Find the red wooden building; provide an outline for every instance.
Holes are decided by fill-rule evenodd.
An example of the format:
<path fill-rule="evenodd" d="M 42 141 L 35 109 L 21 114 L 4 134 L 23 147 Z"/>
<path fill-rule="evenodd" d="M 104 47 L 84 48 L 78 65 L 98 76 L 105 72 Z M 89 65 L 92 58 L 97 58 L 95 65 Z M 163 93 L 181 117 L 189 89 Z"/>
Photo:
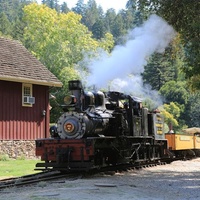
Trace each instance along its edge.
<path fill-rule="evenodd" d="M 19 42 L 3 38 L 0 38 L 0 142 L 0 155 L 4 145 L 10 141 L 18 141 L 20 140 L 33 141 L 37 138 L 49 137 L 49 120 L 50 116 L 49 109 L 49 87 L 61 87 L 62 83 L 42 64 L 21 44 Z"/>

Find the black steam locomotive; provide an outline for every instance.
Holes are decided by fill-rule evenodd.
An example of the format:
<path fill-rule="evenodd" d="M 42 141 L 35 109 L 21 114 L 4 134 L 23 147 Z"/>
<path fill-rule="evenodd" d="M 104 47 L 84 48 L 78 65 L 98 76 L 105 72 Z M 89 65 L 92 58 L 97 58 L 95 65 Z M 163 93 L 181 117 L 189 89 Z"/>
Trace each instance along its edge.
<path fill-rule="evenodd" d="M 111 91 L 107 92 L 84 92 L 81 81 L 80 80 L 69 81 L 69 88 L 71 95 L 64 98 L 63 113 L 58 120 L 56 127 L 50 127 L 51 138 L 40 139 L 36 140 L 36 156 L 41 156 L 42 162 L 36 165 L 37 169 L 70 170 L 87 170 L 100 167 L 114 165 L 119 165 L 125 163 L 148 162 L 155 160 L 159 160 L 165 156 L 167 152 L 167 142 L 163 130 L 163 118 L 159 112 L 148 112 L 148 109 L 143 107 L 140 99 L 118 92 Z"/>

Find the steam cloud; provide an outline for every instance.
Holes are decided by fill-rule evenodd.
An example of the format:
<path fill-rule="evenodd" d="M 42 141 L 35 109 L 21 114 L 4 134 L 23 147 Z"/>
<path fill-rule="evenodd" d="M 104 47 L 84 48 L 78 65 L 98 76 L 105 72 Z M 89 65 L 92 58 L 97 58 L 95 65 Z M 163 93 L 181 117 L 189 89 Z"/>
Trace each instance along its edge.
<path fill-rule="evenodd" d="M 144 92 L 145 89 L 143 88 L 142 79 L 140 75 L 144 70 L 144 66 L 147 64 L 147 60 L 154 52 L 162 53 L 168 45 L 175 35 L 174 29 L 165 21 L 160 17 L 156 15 L 151 15 L 147 21 L 140 27 L 135 28 L 131 31 L 129 36 L 131 39 L 123 46 L 116 46 L 109 57 L 104 55 L 101 59 L 92 62 L 88 67 L 88 68 L 91 73 L 89 76 L 87 81 L 88 85 L 94 85 L 98 88 L 106 87 L 111 81 L 111 88 L 118 91 L 121 90 L 139 91 L 139 90 Z M 127 76 L 131 74 L 134 76 Z"/>

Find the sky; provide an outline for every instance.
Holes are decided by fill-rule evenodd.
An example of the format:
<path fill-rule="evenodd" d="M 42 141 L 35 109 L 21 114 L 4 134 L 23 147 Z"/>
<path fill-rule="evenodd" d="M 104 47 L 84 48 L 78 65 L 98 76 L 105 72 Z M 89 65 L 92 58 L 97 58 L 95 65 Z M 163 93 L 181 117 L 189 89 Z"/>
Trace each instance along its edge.
<path fill-rule="evenodd" d="M 114 8 L 116 11 L 117 12 L 121 9 L 125 9 L 125 6 L 128 0 L 117 0 L 119 1 L 113 0 L 95 0 L 97 4 L 97 5 L 101 5 L 104 10 L 104 13 L 107 9 L 112 8 Z M 59 4 L 63 4 L 61 3 L 66 2 L 69 8 L 71 8 L 75 6 L 77 2 L 77 0 L 59 0 Z M 84 0 L 84 3 L 87 3 L 88 0 Z M 38 0 L 38 2 L 41 2 L 41 0 Z"/>

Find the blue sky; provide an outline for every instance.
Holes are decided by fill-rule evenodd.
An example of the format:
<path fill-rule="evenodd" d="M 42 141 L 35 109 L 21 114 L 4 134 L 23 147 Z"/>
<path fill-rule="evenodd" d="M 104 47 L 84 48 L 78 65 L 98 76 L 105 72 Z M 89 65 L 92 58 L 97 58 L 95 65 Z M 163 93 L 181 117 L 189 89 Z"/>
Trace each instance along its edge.
<path fill-rule="evenodd" d="M 119 1 L 113 0 L 95 0 L 97 4 L 102 6 L 104 10 L 105 11 L 110 8 L 113 8 L 117 11 L 121 9 L 124 9 L 126 4 L 128 0 L 117 0 Z M 77 2 L 77 0 L 59 0 L 59 3 L 62 4 L 64 2 L 66 2 L 69 8 L 74 7 Z M 87 3 L 88 0 L 84 0 L 84 3 Z M 41 0 L 36 0 L 39 2 L 41 2 Z"/>

